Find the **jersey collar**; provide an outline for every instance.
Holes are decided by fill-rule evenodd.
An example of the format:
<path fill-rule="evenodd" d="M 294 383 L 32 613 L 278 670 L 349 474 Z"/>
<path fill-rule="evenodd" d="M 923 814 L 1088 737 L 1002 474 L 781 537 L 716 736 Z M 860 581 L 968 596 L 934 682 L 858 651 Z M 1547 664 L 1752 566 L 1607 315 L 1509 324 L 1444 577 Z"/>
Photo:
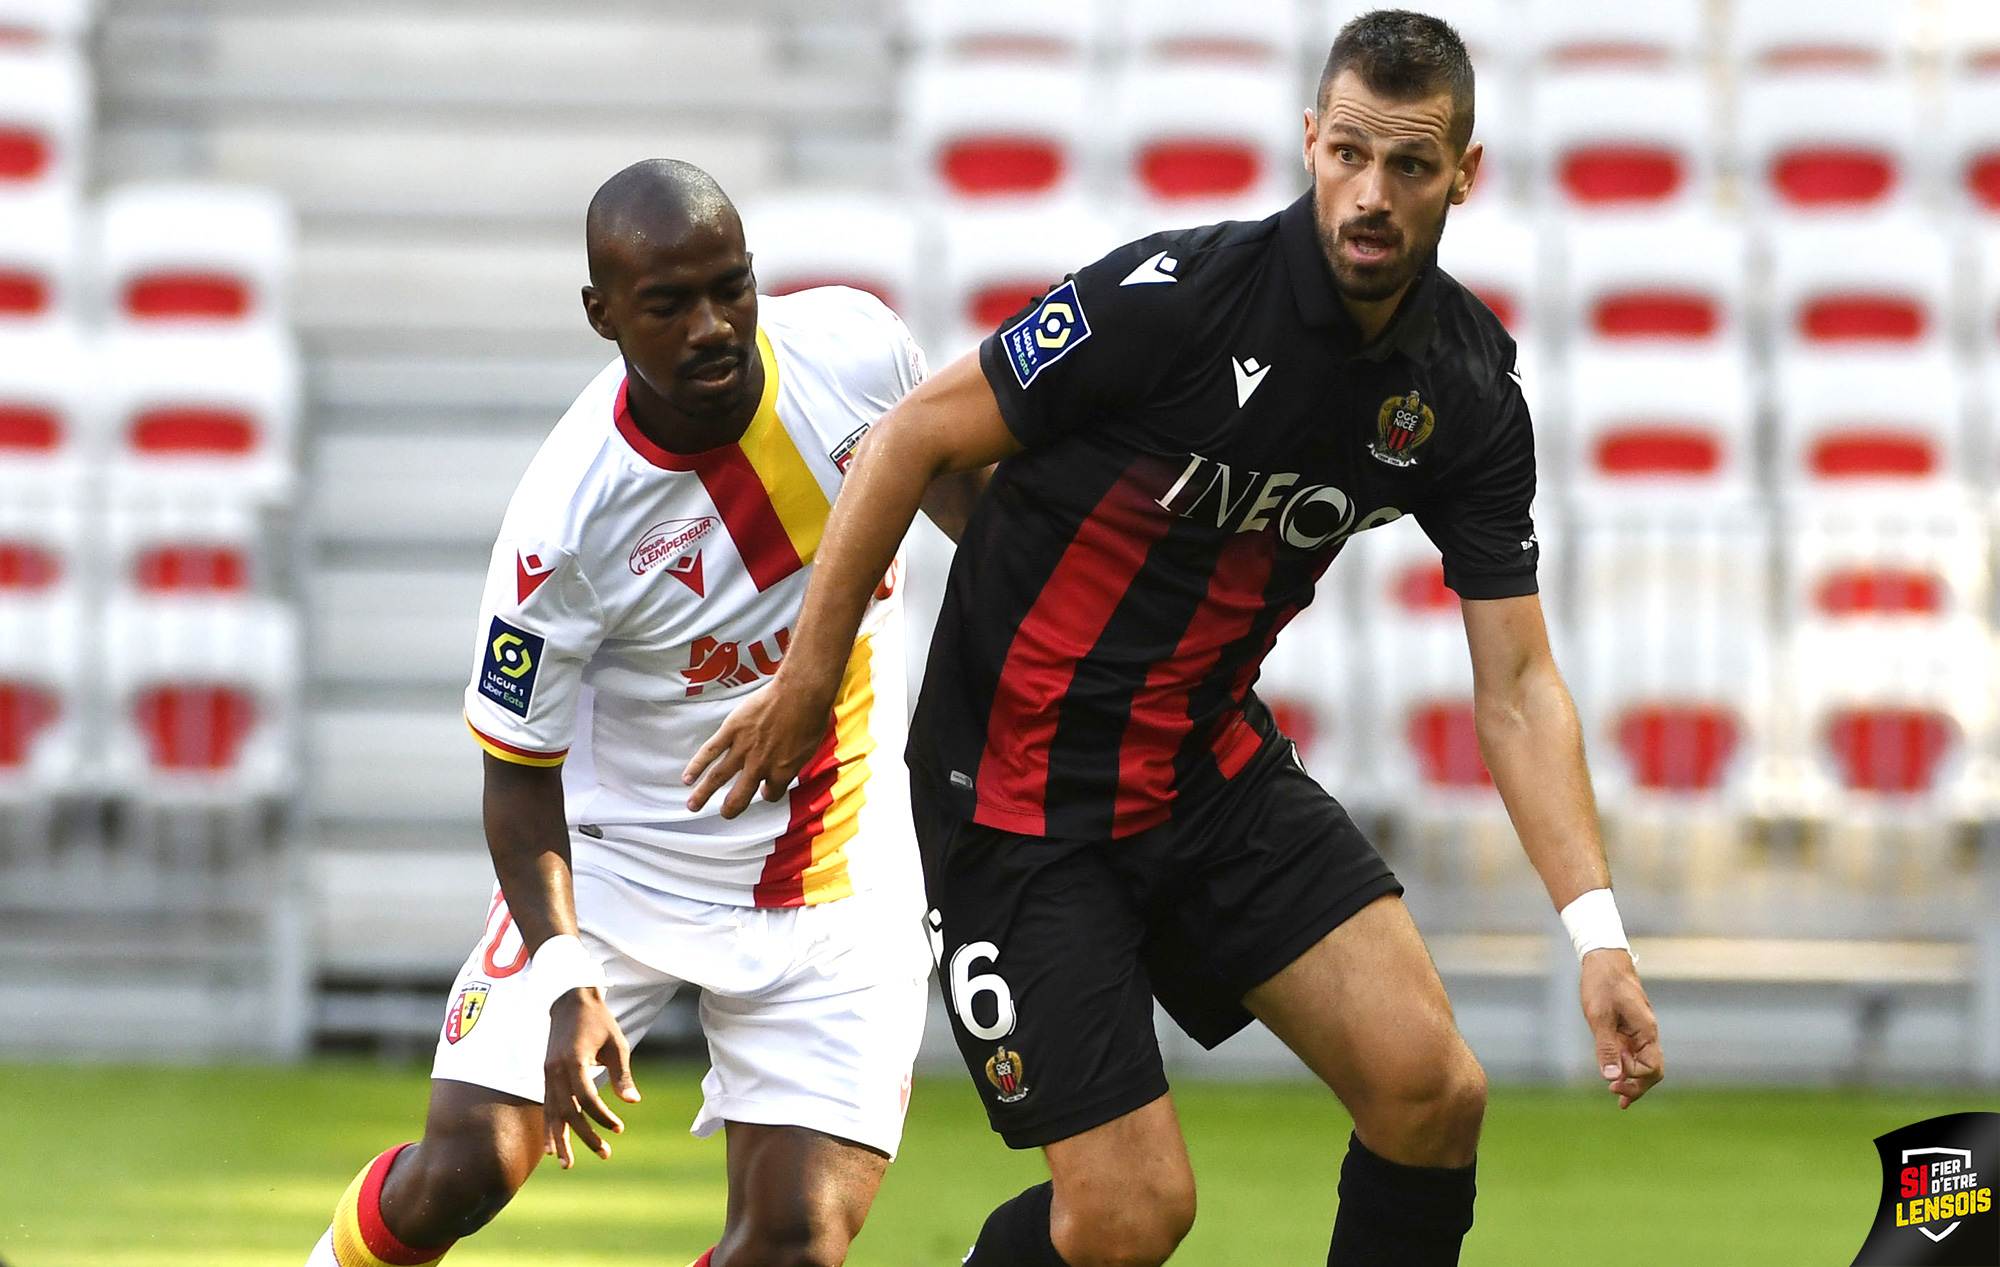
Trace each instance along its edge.
<path fill-rule="evenodd" d="M 656 467 L 673 471 L 702 471 L 725 461 L 738 450 L 739 441 L 690 454 L 677 453 L 659 446 L 643 433 L 631 416 L 628 405 L 629 374 L 618 387 L 614 407 L 614 420 L 617 431 L 637 454 Z M 757 410 L 745 434 L 756 432 L 767 417 L 775 421 L 775 406 L 779 383 L 778 367 L 774 353 L 761 324 L 755 333 L 758 352 L 764 371 L 764 384 Z"/>
<path fill-rule="evenodd" d="M 1318 240 L 1312 191 L 1308 191 L 1279 214 L 1279 239 L 1301 319 L 1307 326 L 1331 331 L 1343 355 L 1381 361 L 1397 350 L 1416 363 L 1427 363 L 1435 325 L 1435 261 L 1428 262 L 1413 281 L 1387 327 L 1374 342 L 1363 345 L 1360 329 L 1343 305 Z"/>

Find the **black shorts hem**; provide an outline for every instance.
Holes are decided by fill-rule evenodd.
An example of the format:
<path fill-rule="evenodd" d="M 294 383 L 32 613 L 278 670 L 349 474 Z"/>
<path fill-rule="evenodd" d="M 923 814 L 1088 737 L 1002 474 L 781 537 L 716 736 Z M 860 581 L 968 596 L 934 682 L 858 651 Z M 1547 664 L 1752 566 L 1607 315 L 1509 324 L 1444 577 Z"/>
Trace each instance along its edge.
<path fill-rule="evenodd" d="M 1382 896 L 1400 896 L 1405 890 L 1394 874 L 1385 870 L 1358 887 L 1347 892 L 1316 918 L 1300 926 L 1291 937 L 1275 943 L 1266 954 L 1251 962 L 1243 973 L 1242 996 L 1268 981 L 1308 951 L 1328 934 Z M 1212 1050 L 1247 1026 L 1252 1017 L 1245 1011 L 1241 1020 L 1220 1033 L 1213 1029 L 1203 1032 L 1187 1031 L 1204 1049 Z"/>
<path fill-rule="evenodd" d="M 1002 1127 L 995 1123 L 994 1127 L 1009 1148 L 1019 1150 L 1043 1147 L 1080 1134 L 1126 1115 L 1167 1094 L 1169 1087 L 1163 1072 L 1155 1072 L 1142 1082 L 1102 1098 L 1083 1108 L 1070 1110 L 1045 1120 L 1014 1127 Z"/>

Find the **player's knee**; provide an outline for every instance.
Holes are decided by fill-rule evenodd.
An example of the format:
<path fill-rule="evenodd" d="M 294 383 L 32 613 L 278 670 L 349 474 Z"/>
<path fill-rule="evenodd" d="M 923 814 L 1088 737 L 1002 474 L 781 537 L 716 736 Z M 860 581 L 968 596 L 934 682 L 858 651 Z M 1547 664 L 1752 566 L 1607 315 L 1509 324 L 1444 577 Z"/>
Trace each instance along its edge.
<path fill-rule="evenodd" d="M 384 1192 L 385 1217 L 391 1222 L 391 1231 L 414 1244 L 437 1244 L 471 1235 L 493 1219 L 509 1202 L 525 1176 L 515 1174 L 489 1141 L 483 1138 L 429 1139 L 399 1162 Z"/>
<path fill-rule="evenodd" d="M 1163 1177 L 1147 1186 L 1143 1194 L 1123 1193 L 1120 1200 L 1066 1211 L 1060 1199 L 1053 1214 L 1052 1234 L 1069 1267 L 1155 1267 L 1166 1262 L 1193 1226 L 1196 1214 L 1196 1198 L 1191 1176 Z"/>
<path fill-rule="evenodd" d="M 1364 1130 L 1408 1164 L 1443 1166 L 1465 1165 L 1476 1148 L 1487 1100 L 1487 1079 L 1475 1057 L 1460 1042 L 1451 1054 L 1393 1081 L 1366 1120 L 1371 1130 Z"/>

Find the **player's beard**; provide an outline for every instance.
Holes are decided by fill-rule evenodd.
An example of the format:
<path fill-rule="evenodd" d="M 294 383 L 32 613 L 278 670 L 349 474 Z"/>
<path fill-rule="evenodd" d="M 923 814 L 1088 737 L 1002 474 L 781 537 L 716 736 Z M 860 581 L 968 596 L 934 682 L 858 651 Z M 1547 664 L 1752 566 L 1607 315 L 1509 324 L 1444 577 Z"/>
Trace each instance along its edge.
<path fill-rule="evenodd" d="M 1417 243 L 1377 265 L 1358 267 L 1347 264 L 1339 249 L 1343 231 L 1378 230 L 1389 225 L 1386 217 L 1359 217 L 1331 226 L 1316 216 L 1315 225 L 1322 252 L 1334 277 L 1336 288 L 1342 296 L 1363 303 L 1379 302 L 1393 297 L 1435 258 L 1451 205 L 1448 193 L 1439 208 L 1436 221 L 1426 241 Z"/>

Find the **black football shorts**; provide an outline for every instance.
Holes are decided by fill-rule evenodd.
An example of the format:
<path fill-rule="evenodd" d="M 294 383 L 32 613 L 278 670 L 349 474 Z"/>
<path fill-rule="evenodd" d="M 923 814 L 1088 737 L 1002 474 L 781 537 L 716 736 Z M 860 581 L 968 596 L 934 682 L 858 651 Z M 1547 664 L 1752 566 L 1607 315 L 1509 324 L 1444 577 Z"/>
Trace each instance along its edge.
<path fill-rule="evenodd" d="M 930 930 L 953 1032 L 995 1129 L 1011 1148 L 1035 1148 L 1079 1134 L 1147 1104 L 1168 1090 L 1152 1018 L 1155 997 L 1188 1034 L 1211 1049 L 1252 1020 L 1241 999 L 1369 903 L 1403 888 L 1339 803 L 1303 772 L 1287 739 L 1271 741 L 1218 795 L 1154 828 L 1120 840 L 1036 837 L 971 823 L 953 813 L 923 774 L 912 776 L 915 819 L 931 907 Z"/>

